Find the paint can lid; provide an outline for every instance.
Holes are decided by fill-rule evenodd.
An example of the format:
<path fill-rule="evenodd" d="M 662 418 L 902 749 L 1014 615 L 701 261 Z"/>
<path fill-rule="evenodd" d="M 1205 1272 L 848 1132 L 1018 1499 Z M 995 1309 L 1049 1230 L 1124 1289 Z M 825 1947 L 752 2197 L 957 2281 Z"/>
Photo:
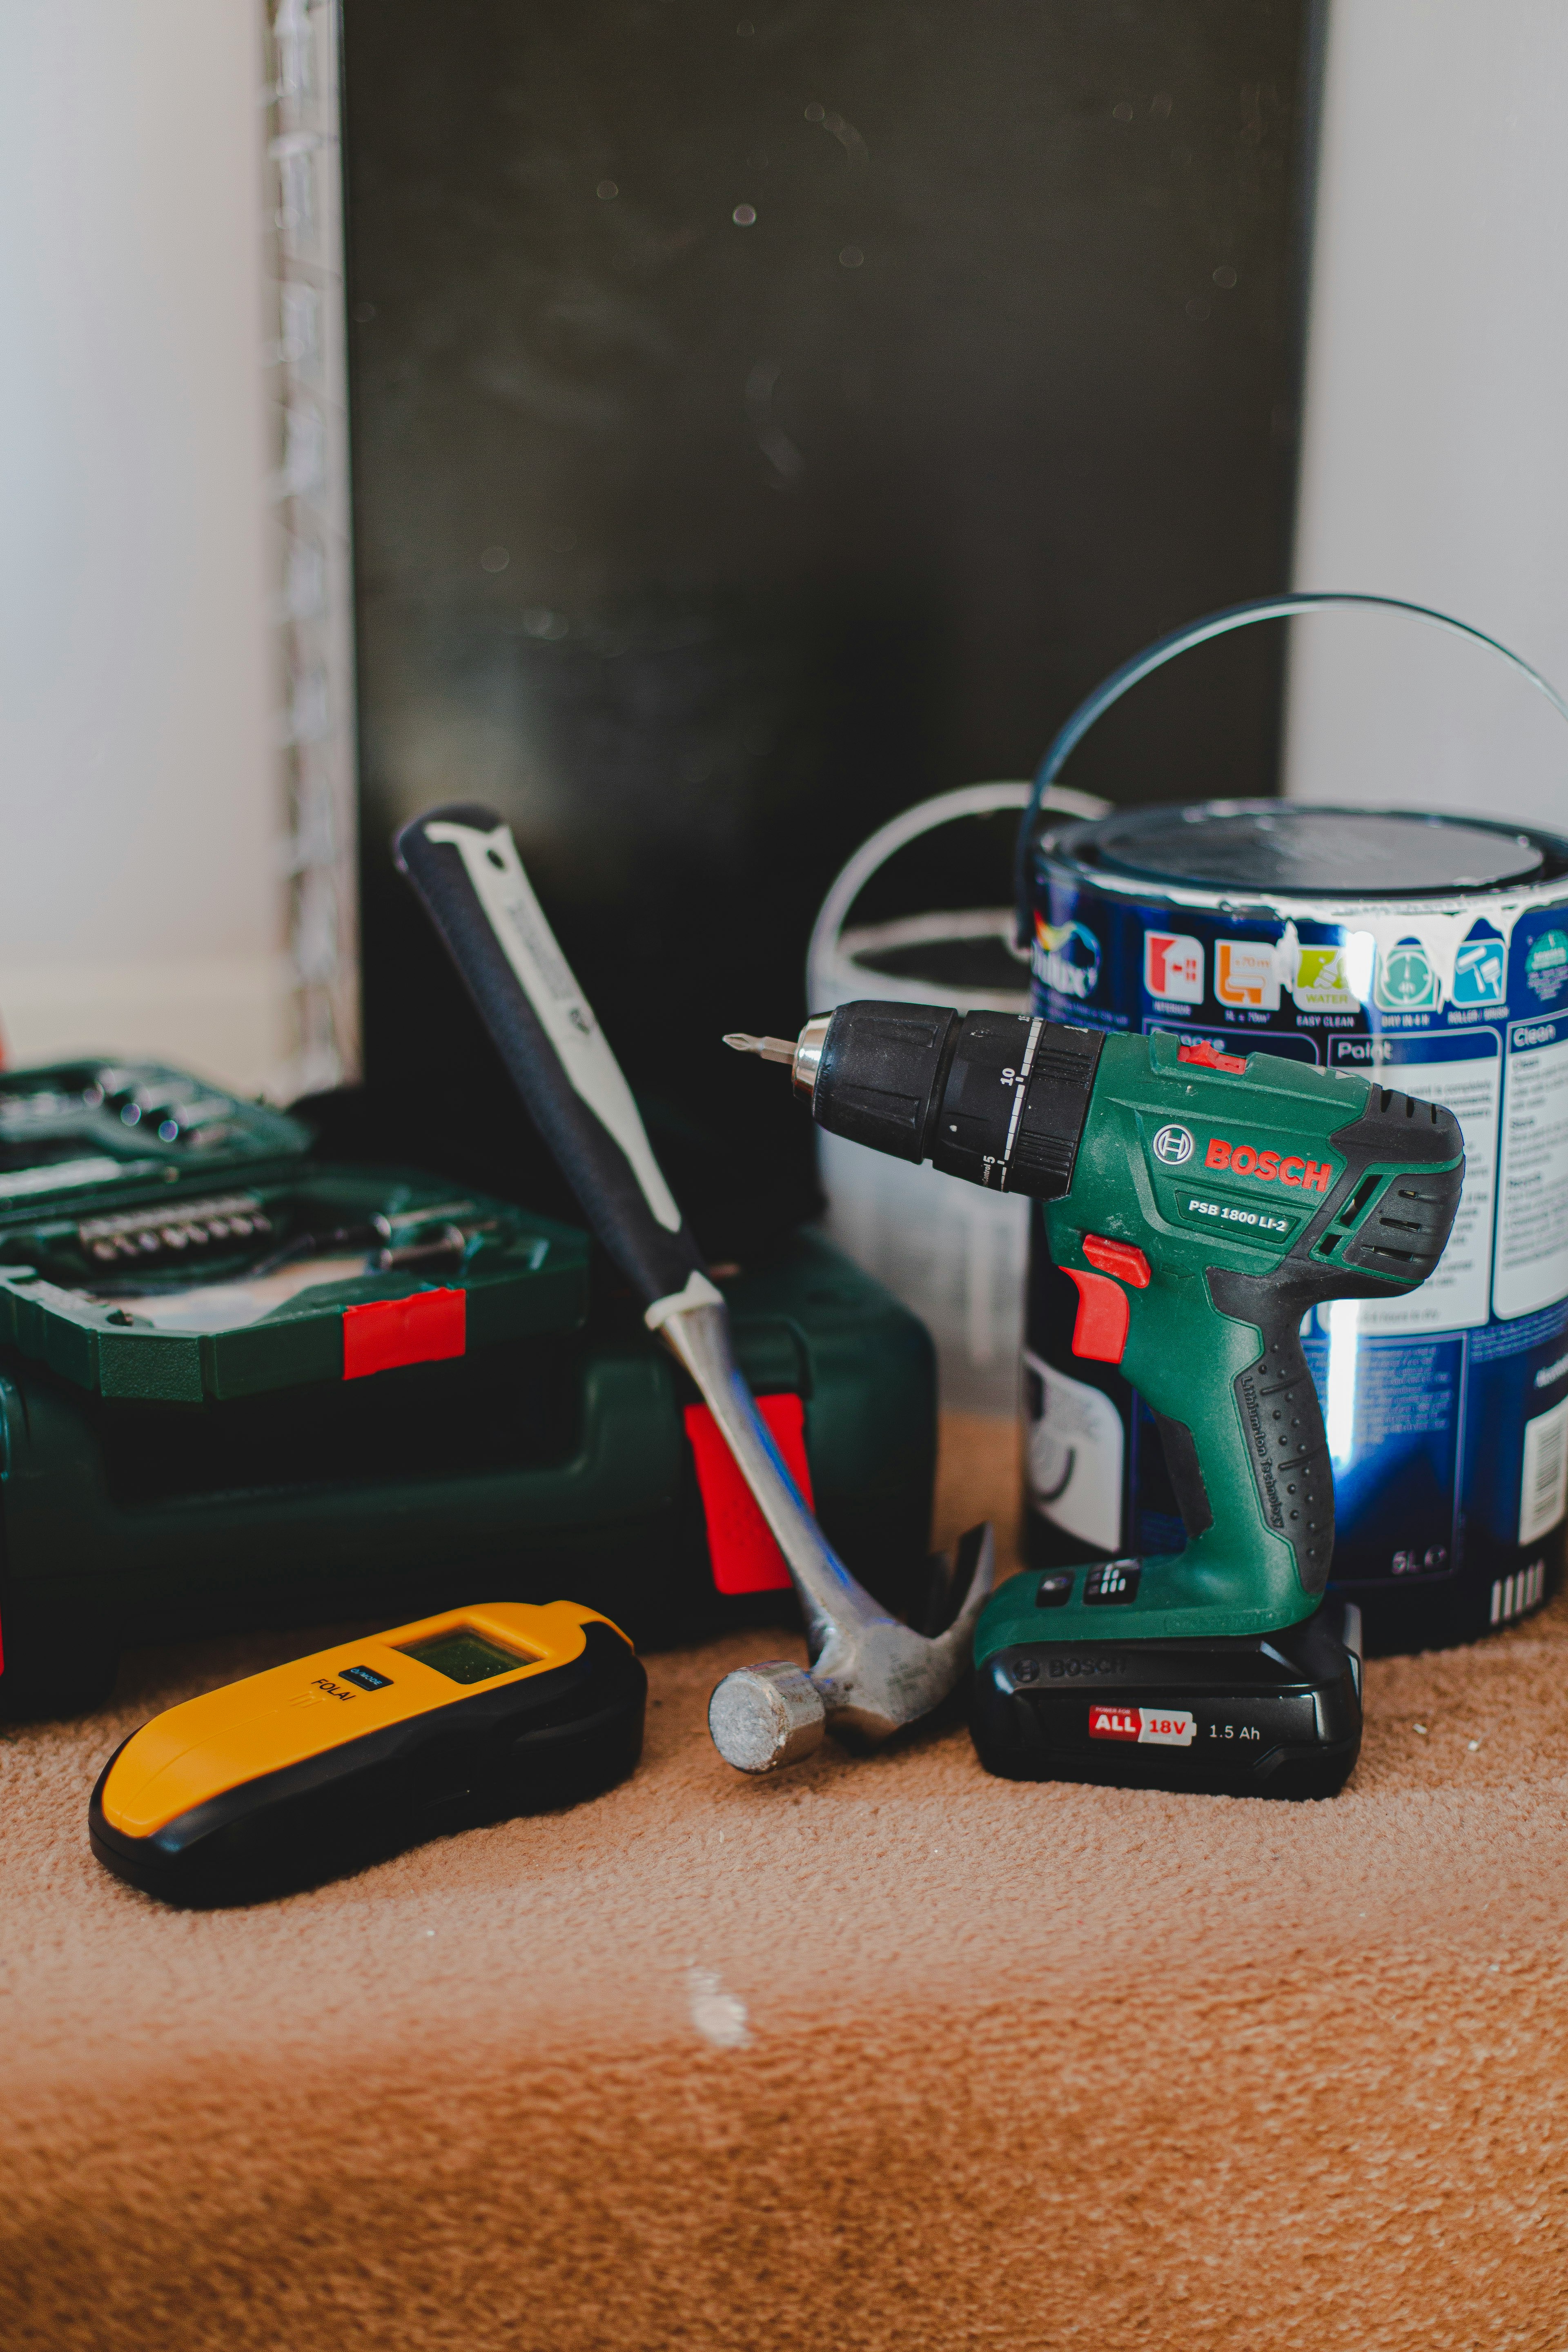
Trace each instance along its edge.
<path fill-rule="evenodd" d="M 1125 809 L 1092 822 L 1051 829 L 1045 845 L 1049 854 L 1090 873 L 1153 884 L 1293 896 L 1316 894 L 1360 899 L 1494 889 L 1546 880 L 1568 865 L 1564 844 L 1505 823 L 1409 811 L 1342 807 L 1268 799 Z"/>

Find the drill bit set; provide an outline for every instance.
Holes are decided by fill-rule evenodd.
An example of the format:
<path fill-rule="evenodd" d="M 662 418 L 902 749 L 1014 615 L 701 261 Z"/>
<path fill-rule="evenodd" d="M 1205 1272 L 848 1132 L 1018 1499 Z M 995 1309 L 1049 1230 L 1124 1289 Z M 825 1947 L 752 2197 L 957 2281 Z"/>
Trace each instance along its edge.
<path fill-rule="evenodd" d="M 179 1403 L 256 1394 L 340 1370 L 348 1317 L 408 1298 L 411 1276 L 434 1297 L 447 1290 L 466 1337 L 470 1317 L 487 1339 L 524 1336 L 534 1328 L 552 1276 L 550 1242 L 537 1222 L 495 1201 L 454 1197 L 438 1180 L 299 1163 L 307 1138 L 301 1129 L 291 1155 L 276 1160 L 270 1126 L 261 1138 L 262 1169 L 244 1190 L 189 1194 L 175 1174 L 156 1171 L 159 1196 L 153 1203 L 82 1215 L 31 1197 L 29 1207 L 0 1216 L 0 1338 L 70 1380 L 103 1394 Z M 230 1106 L 230 1157 L 243 1147 L 248 1113 Z M 122 1163 L 107 1162 L 102 1183 L 117 1181 Z"/>
<path fill-rule="evenodd" d="M 75 1239 L 82 1254 L 108 1270 L 163 1268 L 172 1262 L 182 1262 L 222 1245 L 242 1244 L 273 1233 L 272 1223 L 258 1195 L 247 1192 L 182 1203 L 177 1214 L 163 1207 L 84 1219 L 76 1227 Z"/>

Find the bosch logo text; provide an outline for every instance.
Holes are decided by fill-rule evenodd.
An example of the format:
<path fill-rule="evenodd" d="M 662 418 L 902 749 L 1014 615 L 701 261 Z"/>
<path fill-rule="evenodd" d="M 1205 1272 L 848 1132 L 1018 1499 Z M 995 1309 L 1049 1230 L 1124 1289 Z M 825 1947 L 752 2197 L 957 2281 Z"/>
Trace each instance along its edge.
<path fill-rule="evenodd" d="M 1190 1131 L 1179 1124 L 1168 1124 L 1160 1129 L 1152 1141 L 1154 1155 L 1163 1164 L 1173 1167 L 1181 1166 L 1191 1157 L 1194 1148 L 1194 1139 Z"/>
<path fill-rule="evenodd" d="M 1285 1157 L 1274 1150 L 1259 1150 L 1249 1145 L 1236 1145 L 1217 1136 L 1209 1141 L 1203 1164 L 1208 1170 L 1225 1170 L 1231 1173 L 1319 1192 L 1328 1192 L 1334 1180 L 1334 1165 L 1292 1155 Z"/>

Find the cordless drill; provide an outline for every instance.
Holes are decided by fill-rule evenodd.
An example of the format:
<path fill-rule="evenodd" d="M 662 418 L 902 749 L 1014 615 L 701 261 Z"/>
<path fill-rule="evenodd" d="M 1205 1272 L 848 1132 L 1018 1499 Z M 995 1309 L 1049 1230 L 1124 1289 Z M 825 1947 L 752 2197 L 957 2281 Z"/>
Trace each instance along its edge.
<path fill-rule="evenodd" d="M 860 1001 L 808 1022 L 797 1042 L 731 1035 L 730 1045 L 790 1064 L 795 1087 L 828 1130 L 981 1185 L 1039 1200 L 1051 1258 L 1079 1293 L 1073 1347 L 1079 1358 L 1119 1365 L 1153 1414 L 1188 1539 L 1181 1552 L 1015 1575 L 994 1592 L 976 1627 L 971 1722 L 981 1760 L 996 1774 L 1300 1796 L 1333 1794 L 1353 1766 L 1361 1738 L 1359 1611 L 1321 1606 L 1333 1549 L 1333 1480 L 1321 1415 L 1299 1336 L 1303 1315 L 1323 1300 L 1401 1296 L 1426 1279 L 1447 1244 L 1463 1185 L 1463 1138 L 1453 1114 L 1368 1080 L 1261 1053 L 1242 1057 L 1167 1034 L 1108 1034 L 1028 1017 Z"/>

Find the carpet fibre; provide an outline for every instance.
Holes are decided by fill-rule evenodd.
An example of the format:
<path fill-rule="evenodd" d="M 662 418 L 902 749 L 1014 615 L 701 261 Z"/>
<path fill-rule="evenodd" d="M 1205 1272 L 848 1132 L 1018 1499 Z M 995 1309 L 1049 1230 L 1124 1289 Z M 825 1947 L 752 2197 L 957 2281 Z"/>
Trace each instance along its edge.
<path fill-rule="evenodd" d="M 98 2352 L 316 2352 L 351 2345 L 403 2352 L 661 2352 L 668 2347 L 937 2352 L 957 2346 L 1285 2352 L 1563 2352 L 1568 2334 L 1568 1602 L 1469 1651 L 1373 1664 L 1363 1761 L 1339 1800 L 1303 1806 L 990 1780 L 957 1725 L 865 1761 L 828 1748 L 776 1783 L 739 1780 L 706 1740 L 704 1704 L 719 1672 L 758 1654 L 754 1636 L 653 1658 L 646 1760 L 632 1781 L 590 1806 L 443 1840 L 333 1887 L 247 1912 L 176 1915 L 108 1877 L 87 1851 L 86 1800 L 106 1754 L 156 1708 L 302 1648 L 288 1636 L 139 1653 L 98 1717 L 0 1735 L 0 2344 Z M 989 1511 L 1010 1519 L 1016 1472 L 1010 1429 L 951 1419 L 944 1432 L 941 1536 Z"/>

